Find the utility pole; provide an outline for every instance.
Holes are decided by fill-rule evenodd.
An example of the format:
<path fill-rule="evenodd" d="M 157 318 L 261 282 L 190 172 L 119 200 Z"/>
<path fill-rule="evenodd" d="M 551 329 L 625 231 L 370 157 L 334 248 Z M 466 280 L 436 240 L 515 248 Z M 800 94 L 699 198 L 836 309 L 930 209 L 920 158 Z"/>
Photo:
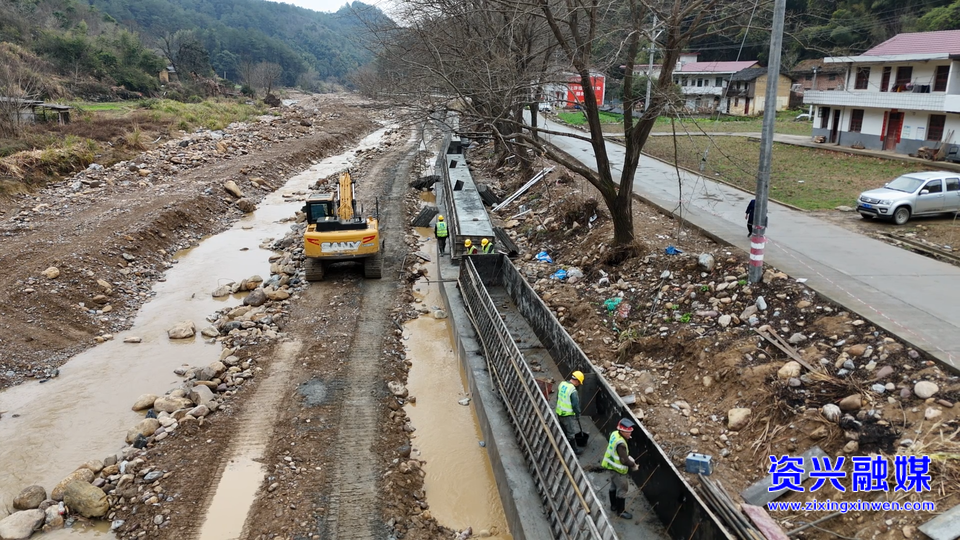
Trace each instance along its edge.
<path fill-rule="evenodd" d="M 652 83 L 651 79 L 652 75 L 652 70 L 655 53 L 655 42 L 656 38 L 659 34 L 656 29 L 658 23 L 657 16 L 653 15 L 653 24 L 650 35 L 650 43 L 648 57 L 648 70 L 646 76 L 646 97 L 644 110 L 646 111 L 649 107 L 650 103 Z"/>
<path fill-rule="evenodd" d="M 763 274 L 763 259 L 767 218 L 768 195 L 771 170 L 773 137 L 776 117 L 777 98 L 786 0 L 775 0 L 771 37 L 763 122 L 760 146 L 760 154 L 753 221 L 753 234 L 751 238 L 749 280 L 752 284 L 760 282 Z"/>
<path fill-rule="evenodd" d="M 818 67 L 815 66 L 813 69 L 813 77 L 811 90 L 815 91 L 818 90 L 817 81 Z M 811 117 L 811 122 L 813 119 L 813 105 L 811 104 L 808 112 Z"/>

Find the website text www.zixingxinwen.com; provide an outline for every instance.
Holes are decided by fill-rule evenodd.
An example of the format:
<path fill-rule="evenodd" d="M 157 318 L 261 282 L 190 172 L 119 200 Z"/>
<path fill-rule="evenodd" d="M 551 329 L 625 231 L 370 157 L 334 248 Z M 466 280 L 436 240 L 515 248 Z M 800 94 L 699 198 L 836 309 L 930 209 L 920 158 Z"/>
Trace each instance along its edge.
<path fill-rule="evenodd" d="M 910 502 L 886 501 L 848 501 L 818 500 L 814 499 L 810 501 L 788 502 L 771 502 L 767 504 L 768 511 L 807 512 L 838 512 L 845 513 L 849 512 L 878 511 L 936 512 L 936 503 L 929 501 Z"/>

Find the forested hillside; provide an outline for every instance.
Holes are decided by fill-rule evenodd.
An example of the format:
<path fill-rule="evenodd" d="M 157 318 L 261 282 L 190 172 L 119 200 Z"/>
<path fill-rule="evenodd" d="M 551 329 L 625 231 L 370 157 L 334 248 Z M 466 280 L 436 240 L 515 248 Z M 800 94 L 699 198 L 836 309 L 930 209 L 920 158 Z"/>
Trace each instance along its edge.
<path fill-rule="evenodd" d="M 784 65 L 788 67 L 803 59 L 862 52 L 901 32 L 960 29 L 960 0 L 787 0 L 787 14 L 784 57 Z M 769 43 L 769 30 L 772 2 L 760 0 L 755 16 L 748 32 L 728 33 L 695 43 L 694 50 L 701 51 L 702 59 L 736 59 L 739 53 L 741 58 L 765 60 Z"/>
<path fill-rule="evenodd" d="M 281 82 L 290 86 L 312 80 L 339 79 L 368 61 L 372 57 L 366 47 L 367 23 L 382 23 L 388 19 L 378 9 L 357 1 L 333 14 L 316 12 L 291 5 L 259 0 L 90 0 L 90 4 L 128 28 L 135 30 L 147 41 L 163 46 L 164 42 L 187 33 L 201 43 L 209 57 L 209 63 L 219 76 L 235 81 L 241 81 L 245 66 L 262 62 L 275 62 L 283 68 Z"/>

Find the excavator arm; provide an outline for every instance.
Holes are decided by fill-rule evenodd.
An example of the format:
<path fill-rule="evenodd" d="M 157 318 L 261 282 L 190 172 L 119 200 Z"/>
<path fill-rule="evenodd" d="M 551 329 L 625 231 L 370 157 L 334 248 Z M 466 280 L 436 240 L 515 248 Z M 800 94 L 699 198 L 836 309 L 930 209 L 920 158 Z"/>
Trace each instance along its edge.
<path fill-rule="evenodd" d="M 356 204 L 354 190 L 354 183 L 348 170 L 341 173 L 339 180 L 338 197 L 339 200 L 338 215 L 341 221 L 348 221 L 354 218 L 356 211 Z"/>

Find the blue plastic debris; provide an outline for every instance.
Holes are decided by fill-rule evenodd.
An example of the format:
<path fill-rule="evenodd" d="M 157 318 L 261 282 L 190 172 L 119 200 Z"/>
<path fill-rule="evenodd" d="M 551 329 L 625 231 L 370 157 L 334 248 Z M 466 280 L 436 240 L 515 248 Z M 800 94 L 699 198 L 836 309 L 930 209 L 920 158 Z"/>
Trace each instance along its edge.
<path fill-rule="evenodd" d="M 553 260 L 546 251 L 542 251 L 536 255 L 536 259 L 542 262 L 553 263 Z"/>
<path fill-rule="evenodd" d="M 677 248 L 672 245 L 670 245 L 665 249 L 665 253 L 668 255 L 673 255 L 682 254 L 683 252 L 681 249 Z"/>
<path fill-rule="evenodd" d="M 567 274 L 566 270 L 562 269 L 558 269 L 551 277 L 554 279 L 559 280 L 563 280 L 567 278 Z"/>
<path fill-rule="evenodd" d="M 685 468 L 686 472 L 694 474 L 703 474 L 705 477 L 711 475 L 712 471 L 712 456 L 696 453 L 690 453 L 685 460 Z"/>

